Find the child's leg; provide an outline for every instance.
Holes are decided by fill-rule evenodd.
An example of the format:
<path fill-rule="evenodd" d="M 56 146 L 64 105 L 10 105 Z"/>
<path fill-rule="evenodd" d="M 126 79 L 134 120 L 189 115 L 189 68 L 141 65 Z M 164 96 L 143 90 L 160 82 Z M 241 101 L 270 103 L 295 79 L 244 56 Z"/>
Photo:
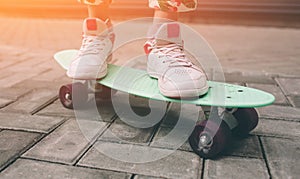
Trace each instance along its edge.
<path fill-rule="evenodd" d="M 111 26 L 110 22 L 110 15 L 109 8 L 111 1 L 112 0 L 77 0 L 80 2 L 87 5 L 88 9 L 88 17 L 91 18 L 96 18 L 100 19 L 105 22 L 108 21 L 109 21 L 109 22 L 108 26 L 110 27 Z"/>
<path fill-rule="evenodd" d="M 178 19 L 178 12 L 171 12 L 163 11 L 159 9 L 156 9 L 154 13 L 154 20 L 159 19 L 168 19 L 172 21 L 177 21 Z"/>
<path fill-rule="evenodd" d="M 155 34 L 158 29 L 162 24 L 167 23 L 173 21 L 177 21 L 178 19 L 179 12 L 183 12 L 192 11 L 196 9 L 197 5 L 197 0 L 149 0 L 149 7 L 155 9 L 154 16 L 153 25 L 150 30 L 149 28 L 148 36 L 151 37 Z"/>
<path fill-rule="evenodd" d="M 148 55 L 147 67 L 147 71 L 150 76 L 154 78 L 158 78 L 158 85 L 161 93 L 166 96 L 178 98 L 179 97 L 197 97 L 208 92 L 208 86 L 205 73 L 190 60 L 185 54 L 183 47 L 183 40 L 181 39 L 180 26 L 176 21 L 178 20 L 178 12 L 181 12 L 195 9 L 197 0 L 149 0 L 149 6 L 155 9 L 153 25 L 148 34 L 149 40 L 145 45 L 145 51 Z M 183 39 L 186 40 L 193 40 L 191 39 Z"/>
<path fill-rule="evenodd" d="M 104 21 L 105 21 L 110 18 L 109 13 L 109 3 L 102 3 L 98 5 L 88 5 L 88 14 L 90 18 L 98 18 Z"/>
<path fill-rule="evenodd" d="M 159 9 L 166 12 L 183 12 L 192 11 L 196 9 L 197 7 L 197 0 L 149 0 L 149 6 L 150 8 Z"/>
<path fill-rule="evenodd" d="M 114 36 L 112 32 L 111 25 L 109 18 L 109 4 L 110 0 L 81 0 L 79 1 L 88 5 L 89 18 L 86 18 L 83 23 L 83 38 L 81 47 L 77 55 L 73 60 L 67 72 L 68 76 L 75 79 L 96 79 L 103 78 L 107 73 L 107 60 L 111 51 L 113 43 L 113 38 Z"/>

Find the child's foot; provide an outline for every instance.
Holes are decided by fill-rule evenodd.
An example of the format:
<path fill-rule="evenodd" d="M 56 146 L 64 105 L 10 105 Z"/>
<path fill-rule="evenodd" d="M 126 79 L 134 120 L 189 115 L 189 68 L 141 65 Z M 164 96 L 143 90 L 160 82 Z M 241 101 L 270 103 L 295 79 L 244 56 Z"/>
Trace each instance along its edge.
<path fill-rule="evenodd" d="M 84 79 L 88 80 L 97 79 L 103 78 L 107 73 L 107 64 L 106 60 L 108 57 L 112 48 L 112 42 L 110 38 L 111 32 L 108 31 L 107 23 L 104 22 L 99 19 L 95 18 L 89 18 L 84 20 L 83 27 L 83 36 L 82 45 L 77 55 L 73 60 L 66 74 L 71 78 L 78 79 Z"/>
<path fill-rule="evenodd" d="M 195 97 L 206 94 L 208 90 L 207 78 L 205 74 L 200 68 L 193 64 L 189 58 L 185 54 L 183 48 L 183 43 L 180 34 L 180 27 L 178 23 L 166 23 L 161 25 L 158 30 L 153 39 L 149 40 L 145 45 L 145 50 L 148 55 L 147 70 L 148 73 L 151 77 L 158 78 L 158 83 L 160 91 L 164 96 L 175 98 L 184 98 Z"/>

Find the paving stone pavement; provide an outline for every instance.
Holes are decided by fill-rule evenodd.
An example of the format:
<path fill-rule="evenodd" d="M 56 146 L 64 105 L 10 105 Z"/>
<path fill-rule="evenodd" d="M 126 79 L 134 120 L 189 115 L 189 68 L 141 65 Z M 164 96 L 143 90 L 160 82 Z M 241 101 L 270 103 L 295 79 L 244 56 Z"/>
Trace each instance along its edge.
<path fill-rule="evenodd" d="M 157 121 L 147 128 L 137 128 L 126 124 L 116 113 L 110 101 L 89 96 L 89 105 L 97 104 L 96 111 L 88 108 L 75 111 L 63 108 L 58 98 L 58 90 L 60 86 L 72 82 L 66 76 L 64 71 L 51 59 L 54 52 L 63 49 L 80 47 L 81 20 L 75 19 L 40 19 L 4 17 L 0 17 L 0 162 L 0 178 L 117 178 L 140 179 L 177 178 L 300 178 L 299 168 L 300 124 L 300 30 L 263 27 L 188 24 L 203 36 L 210 44 L 219 58 L 224 70 L 224 75 L 227 82 L 239 84 L 264 90 L 274 94 L 276 100 L 273 105 L 258 109 L 260 120 L 257 128 L 244 138 L 234 137 L 230 147 L 219 157 L 213 160 L 202 159 L 192 152 L 188 142 L 184 142 L 180 148 L 165 158 L 147 163 L 131 163 L 113 159 L 102 153 L 98 149 L 110 151 L 121 150 L 118 155 L 126 153 L 137 160 L 147 155 L 144 151 L 150 148 L 159 153 L 169 153 L 172 148 L 170 144 L 174 139 L 170 139 L 170 143 L 158 140 L 170 133 L 179 120 L 180 108 L 192 110 L 185 117 L 186 123 L 192 122 L 191 116 L 197 115 L 198 120 L 205 120 L 208 108 L 203 109 L 196 107 L 200 114 L 194 114 L 192 106 L 182 106 L 178 104 L 166 104 L 166 113 L 161 122 Z M 125 59 L 129 59 L 142 52 L 140 40 L 117 50 L 113 57 L 113 63 L 124 64 Z M 129 96 L 131 109 L 138 114 L 143 116 L 151 112 L 149 101 L 135 96 Z M 144 68 L 146 64 L 142 61 L 137 64 L 137 68 Z M 160 111 L 156 108 L 152 108 L 155 113 Z"/>

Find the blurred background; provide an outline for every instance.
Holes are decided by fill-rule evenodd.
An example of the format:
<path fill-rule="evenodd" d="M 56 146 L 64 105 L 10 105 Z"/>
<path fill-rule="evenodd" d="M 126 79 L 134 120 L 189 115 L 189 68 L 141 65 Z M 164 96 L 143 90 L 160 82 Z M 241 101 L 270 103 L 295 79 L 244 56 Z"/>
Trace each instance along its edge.
<path fill-rule="evenodd" d="M 300 0 L 200 0 L 197 11 L 181 14 L 181 21 L 190 22 L 220 24 L 231 24 L 244 25 L 265 26 L 288 27 L 300 27 Z M 53 18 L 82 18 L 86 17 L 87 13 L 86 7 L 81 5 L 75 0 L 0 0 L 0 15 Z M 114 2 L 111 6 L 113 18 L 122 20 L 127 18 L 152 16 L 153 11 L 147 7 L 148 0 L 114 0 Z"/>

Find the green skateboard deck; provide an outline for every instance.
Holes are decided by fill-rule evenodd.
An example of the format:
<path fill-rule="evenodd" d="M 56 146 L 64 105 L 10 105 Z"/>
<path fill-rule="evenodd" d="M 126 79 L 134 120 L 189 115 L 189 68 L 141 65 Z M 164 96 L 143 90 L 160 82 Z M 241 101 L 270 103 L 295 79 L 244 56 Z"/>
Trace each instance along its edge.
<path fill-rule="evenodd" d="M 207 94 L 196 99 L 185 100 L 179 99 L 168 98 L 160 94 L 159 89 L 157 83 L 157 79 L 154 79 L 148 76 L 146 71 L 132 68 L 128 67 L 123 67 L 111 64 L 108 64 L 108 73 L 106 77 L 102 79 L 97 81 L 99 83 L 110 88 L 146 98 L 165 101 L 169 102 L 186 103 L 204 106 L 214 106 L 230 108 L 250 108 L 261 107 L 269 105 L 273 103 L 275 99 L 273 95 L 266 92 L 260 90 L 242 86 L 225 83 L 210 81 L 208 81 L 209 86 L 209 90 Z M 57 52 L 54 56 L 54 58 L 58 63 L 63 68 L 67 70 L 72 60 L 76 54 L 78 50 L 62 50 L 64 51 Z"/>

